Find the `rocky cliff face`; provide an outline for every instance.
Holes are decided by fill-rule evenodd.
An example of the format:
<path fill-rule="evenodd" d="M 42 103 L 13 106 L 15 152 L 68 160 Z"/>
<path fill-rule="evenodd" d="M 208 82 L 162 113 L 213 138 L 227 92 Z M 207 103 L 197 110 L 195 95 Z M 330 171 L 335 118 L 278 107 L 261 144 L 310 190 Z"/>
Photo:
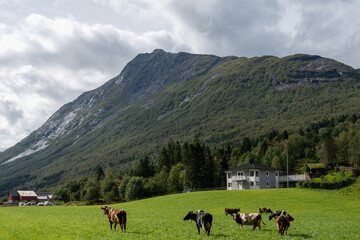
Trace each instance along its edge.
<path fill-rule="evenodd" d="M 201 134 L 210 140 L 225 133 L 223 138 L 229 141 L 234 137 L 234 133 L 241 137 L 251 126 L 252 117 L 259 119 L 258 115 L 251 113 L 249 109 L 262 113 L 261 117 L 266 123 L 266 104 L 262 103 L 262 96 L 273 93 L 271 89 L 283 90 L 303 85 L 315 86 L 319 87 L 323 84 L 347 81 L 358 77 L 354 69 L 333 60 L 318 56 L 296 55 L 283 58 L 270 57 L 252 58 L 220 57 L 208 55 L 197 55 L 185 53 L 169 53 L 156 49 L 153 53 L 140 54 L 127 64 L 120 74 L 97 89 L 84 93 L 74 101 L 63 106 L 39 128 L 15 146 L 0 154 L 0 194 L 17 186 L 30 187 L 38 187 L 53 186 L 71 177 L 89 173 L 98 166 L 114 166 L 118 169 L 130 164 L 141 154 L 155 153 L 157 148 L 169 138 L 180 140 L 195 134 Z M 232 127 L 225 121 L 227 114 L 234 120 Z"/>

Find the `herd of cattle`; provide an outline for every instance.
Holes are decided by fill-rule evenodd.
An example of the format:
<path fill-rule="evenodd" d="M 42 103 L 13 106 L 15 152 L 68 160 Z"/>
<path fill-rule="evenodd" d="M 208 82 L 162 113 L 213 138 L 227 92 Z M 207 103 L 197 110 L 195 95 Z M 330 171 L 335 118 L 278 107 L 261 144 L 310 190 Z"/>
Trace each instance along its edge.
<path fill-rule="evenodd" d="M 236 222 L 241 228 L 243 231 L 243 225 L 252 225 L 254 231 L 257 226 L 260 231 L 261 229 L 261 222 L 266 225 L 262 220 L 262 213 L 271 214 L 269 217 L 269 221 L 276 217 L 276 225 L 277 229 L 281 235 L 287 234 L 287 231 L 290 226 L 290 222 L 295 219 L 288 214 L 287 214 L 285 210 L 279 211 L 271 211 L 271 209 L 262 207 L 263 208 L 259 208 L 259 213 L 237 213 L 241 210 L 238 208 L 225 208 L 225 212 L 226 216 L 229 214 L 233 216 L 233 218 Z M 200 228 L 202 228 L 206 235 L 210 235 L 213 218 L 211 214 L 207 213 L 202 210 L 198 210 L 195 214 L 193 211 L 189 211 L 183 220 L 193 220 L 196 224 L 197 230 L 200 235 Z M 105 206 L 104 208 L 101 208 L 108 217 L 110 225 L 111 231 L 113 223 L 115 231 L 117 224 L 120 225 L 122 232 L 125 231 L 126 233 L 126 213 L 124 209 L 119 210 L 113 209 L 110 207 Z"/>

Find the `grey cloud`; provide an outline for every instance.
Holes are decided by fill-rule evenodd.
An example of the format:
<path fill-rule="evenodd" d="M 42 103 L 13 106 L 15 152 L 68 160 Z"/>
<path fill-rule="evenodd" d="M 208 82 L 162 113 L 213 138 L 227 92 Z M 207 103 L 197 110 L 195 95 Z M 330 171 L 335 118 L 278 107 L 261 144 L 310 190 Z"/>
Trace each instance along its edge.
<path fill-rule="evenodd" d="M 9 101 L 0 99 L 0 114 L 7 119 L 7 120 L 10 125 L 14 125 L 20 120 L 24 117 L 24 112 L 20 109 L 13 103 Z"/>

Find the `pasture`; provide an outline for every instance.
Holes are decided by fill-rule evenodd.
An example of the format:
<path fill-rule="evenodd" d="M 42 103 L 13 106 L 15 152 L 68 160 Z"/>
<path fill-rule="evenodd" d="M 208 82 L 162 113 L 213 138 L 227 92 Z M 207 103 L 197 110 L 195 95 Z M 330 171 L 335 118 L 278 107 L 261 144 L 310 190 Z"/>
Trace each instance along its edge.
<path fill-rule="evenodd" d="M 75 207 L 65 206 L 19 207 L 0 207 L 0 239 L 123 239 L 205 239 L 204 232 L 199 237 L 194 221 L 182 221 L 188 211 L 202 209 L 212 214 L 214 219 L 210 239 L 283 239 L 276 229 L 274 220 L 269 222 L 268 215 L 263 214 L 263 220 L 267 225 L 262 225 L 262 229 L 253 231 L 251 226 L 244 226 L 243 232 L 230 215 L 225 217 L 224 207 L 234 208 L 239 206 L 242 212 L 258 212 L 258 207 L 270 207 L 273 211 L 285 209 L 295 218 L 289 229 L 287 239 L 360 239 L 359 223 L 360 219 L 360 199 L 356 197 L 348 197 L 335 190 L 286 189 L 270 189 L 266 190 L 220 191 L 197 192 L 177 194 L 118 204 L 111 205 L 112 208 L 123 208 L 128 212 L 127 233 L 122 233 L 119 227 L 117 232 L 110 230 L 108 220 L 101 209 L 105 205 L 93 206 L 79 206 Z"/>

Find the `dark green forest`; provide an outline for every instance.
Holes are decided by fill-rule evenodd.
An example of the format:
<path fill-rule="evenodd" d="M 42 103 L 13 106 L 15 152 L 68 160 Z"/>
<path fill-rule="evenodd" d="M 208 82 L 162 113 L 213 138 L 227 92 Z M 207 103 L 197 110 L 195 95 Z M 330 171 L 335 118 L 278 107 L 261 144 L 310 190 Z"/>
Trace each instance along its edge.
<path fill-rule="evenodd" d="M 150 160 L 147 155 L 137 161 L 137 165 L 127 175 L 116 173 L 109 168 L 104 171 L 100 166 L 91 178 L 83 177 L 77 180 L 72 180 L 57 188 L 55 193 L 59 201 L 70 202 L 84 201 L 90 203 L 100 201 L 112 202 L 117 201 L 128 201 L 146 197 L 169 193 L 181 192 L 187 186 L 194 190 L 206 188 L 225 188 L 225 177 L 224 170 L 254 161 L 254 162 L 280 169 L 285 172 L 286 168 L 285 145 L 287 145 L 289 157 L 289 168 L 291 173 L 303 173 L 307 163 L 324 163 L 328 169 L 335 169 L 340 166 L 351 166 L 357 168 L 360 164 L 360 115 L 343 116 L 328 119 L 311 124 L 307 128 L 302 128 L 295 132 L 284 131 L 280 133 L 274 130 L 256 139 L 245 138 L 239 143 L 230 143 L 220 146 L 211 148 L 202 142 L 196 135 L 191 142 L 180 142 L 171 140 L 162 148 L 158 157 Z"/>

